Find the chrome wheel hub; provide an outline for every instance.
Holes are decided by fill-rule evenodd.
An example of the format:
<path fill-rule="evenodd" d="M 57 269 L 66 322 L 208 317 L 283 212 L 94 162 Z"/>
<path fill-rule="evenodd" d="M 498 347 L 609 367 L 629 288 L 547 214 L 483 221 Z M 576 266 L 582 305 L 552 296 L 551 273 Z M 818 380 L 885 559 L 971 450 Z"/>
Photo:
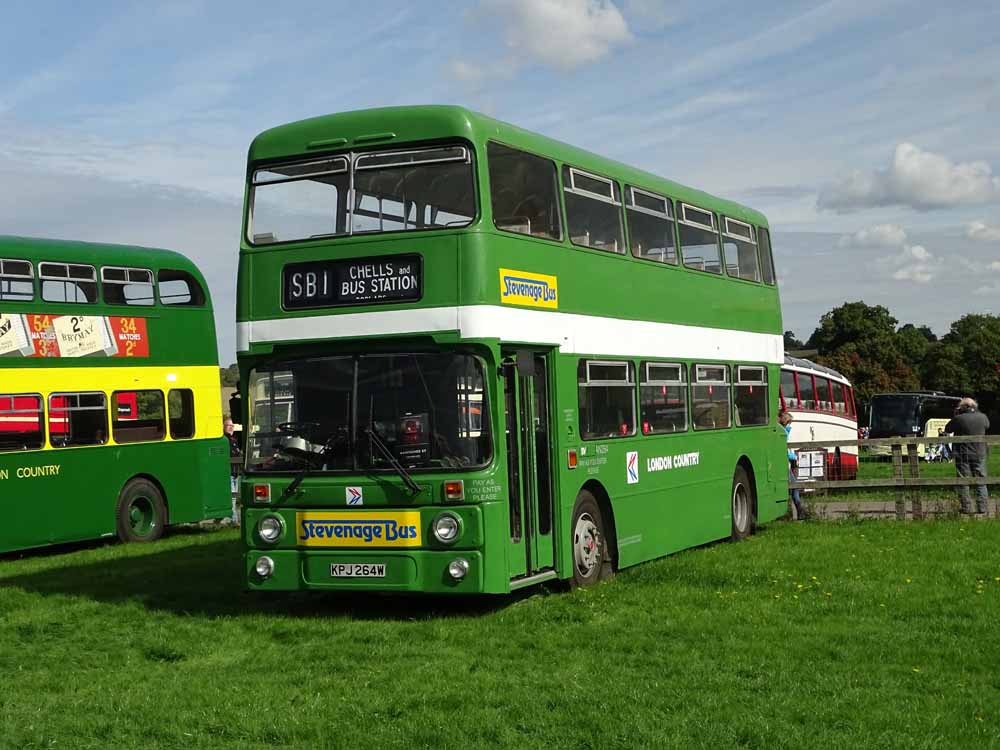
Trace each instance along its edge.
<path fill-rule="evenodd" d="M 601 562 L 603 554 L 603 542 L 597 525 L 589 513 L 584 513 L 578 519 L 574 531 L 574 560 L 577 571 L 583 577 L 590 577 Z"/>
<path fill-rule="evenodd" d="M 742 533 L 748 530 L 750 513 L 750 504 L 749 493 L 744 485 L 741 483 L 736 485 L 733 492 L 732 507 L 734 525 L 736 529 Z"/>

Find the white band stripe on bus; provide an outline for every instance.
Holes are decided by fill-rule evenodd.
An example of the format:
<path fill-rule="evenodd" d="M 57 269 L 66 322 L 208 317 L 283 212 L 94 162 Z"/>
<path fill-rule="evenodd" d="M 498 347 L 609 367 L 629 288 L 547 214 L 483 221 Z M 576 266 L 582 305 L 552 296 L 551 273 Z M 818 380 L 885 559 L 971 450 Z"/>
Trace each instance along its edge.
<path fill-rule="evenodd" d="M 783 337 L 779 335 L 678 324 L 628 320 L 568 313 L 536 311 L 488 305 L 472 305 L 281 318 L 237 323 L 237 351 L 248 351 L 251 344 L 330 339 L 367 336 L 384 336 L 456 331 L 464 338 L 498 338 L 503 341 L 558 346 L 562 353 L 644 357 L 763 362 L 781 365 L 784 361 Z"/>

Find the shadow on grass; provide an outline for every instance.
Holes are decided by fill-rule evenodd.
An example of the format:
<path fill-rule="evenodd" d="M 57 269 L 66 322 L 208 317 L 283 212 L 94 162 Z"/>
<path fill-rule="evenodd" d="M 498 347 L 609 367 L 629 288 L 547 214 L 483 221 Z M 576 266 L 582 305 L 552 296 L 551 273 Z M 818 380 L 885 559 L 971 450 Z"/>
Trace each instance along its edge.
<path fill-rule="evenodd" d="M 83 597 L 106 603 L 138 602 L 150 610 L 210 617 L 234 617 L 266 615 L 306 618 L 327 618 L 421 620 L 445 617 L 485 615 L 504 608 L 529 595 L 455 597 L 394 594 L 310 592 L 271 593 L 247 592 L 242 589 L 243 577 L 242 546 L 237 538 L 177 547 L 150 553 L 55 567 L 51 569 L 0 578 L 0 588 L 14 588 L 38 594 Z M 188 533 L 202 535 L 213 532 L 197 530 L 171 534 L 172 538 Z M 52 551 L 32 553 L 30 557 L 47 557 Z M 72 547 L 78 549 L 100 546 L 89 543 Z"/>

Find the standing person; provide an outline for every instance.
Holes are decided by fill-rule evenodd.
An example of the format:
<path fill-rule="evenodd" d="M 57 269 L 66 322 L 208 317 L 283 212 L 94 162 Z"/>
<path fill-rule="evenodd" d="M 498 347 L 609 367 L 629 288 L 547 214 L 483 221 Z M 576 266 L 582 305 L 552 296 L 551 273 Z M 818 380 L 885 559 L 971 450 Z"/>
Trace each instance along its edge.
<path fill-rule="evenodd" d="M 801 495 L 799 489 L 790 489 L 791 496 L 795 511 L 795 517 L 798 521 L 804 519 L 804 514 L 801 502 Z M 793 417 L 789 412 L 784 410 L 780 412 L 778 420 L 780 425 L 782 425 L 786 434 L 786 442 L 790 440 L 791 424 Z M 789 465 L 789 481 L 792 482 L 796 481 L 797 457 L 796 452 L 792 449 L 788 447 L 787 454 Z"/>
<path fill-rule="evenodd" d="M 229 442 L 230 456 L 231 459 L 242 457 L 242 452 L 239 440 L 235 434 L 235 426 L 232 418 L 226 417 L 224 420 L 224 433 Z M 237 504 L 238 480 L 239 466 L 231 460 L 231 482 L 232 504 L 232 520 L 235 526 L 239 524 L 239 518 Z"/>
<path fill-rule="evenodd" d="M 990 425 L 989 419 L 979 411 L 977 402 L 969 397 L 963 397 L 959 403 L 954 416 L 944 428 L 944 432 L 958 436 L 984 436 Z M 963 443 L 952 444 L 952 452 L 955 458 L 957 476 L 962 477 L 986 477 L 985 467 L 987 456 L 987 447 L 985 443 Z M 989 496 L 986 485 L 977 485 L 976 514 L 986 514 Z M 972 514 L 969 486 L 959 487 L 961 513 Z"/>

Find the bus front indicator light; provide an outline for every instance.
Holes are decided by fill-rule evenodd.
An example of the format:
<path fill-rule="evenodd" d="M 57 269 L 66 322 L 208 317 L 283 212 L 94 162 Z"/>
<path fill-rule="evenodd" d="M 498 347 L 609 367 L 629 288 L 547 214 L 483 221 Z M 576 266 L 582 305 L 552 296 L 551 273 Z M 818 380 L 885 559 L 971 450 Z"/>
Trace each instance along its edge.
<path fill-rule="evenodd" d="M 261 556 L 255 563 L 254 569 L 257 576 L 263 579 L 267 579 L 273 574 L 274 566 L 273 560 L 267 556 Z"/>
<path fill-rule="evenodd" d="M 253 487 L 253 499 L 255 503 L 271 503 L 271 490 L 269 484 L 255 484 Z"/>
<path fill-rule="evenodd" d="M 454 502 L 458 502 L 464 499 L 464 480 L 449 480 L 444 483 L 444 490 L 445 500 Z"/>
<path fill-rule="evenodd" d="M 468 574 L 470 567 L 469 562 L 463 558 L 456 558 L 449 563 L 448 568 L 448 574 L 456 581 L 461 581 Z"/>
<path fill-rule="evenodd" d="M 455 542 L 459 536 L 461 531 L 461 521 L 458 516 L 450 512 L 439 514 L 434 520 L 432 529 L 435 537 L 440 543 L 447 544 L 451 544 Z"/>
<path fill-rule="evenodd" d="M 278 541 L 284 533 L 284 523 L 281 517 L 273 515 L 266 515 L 258 522 L 257 529 L 258 536 L 266 543 L 272 544 Z"/>

